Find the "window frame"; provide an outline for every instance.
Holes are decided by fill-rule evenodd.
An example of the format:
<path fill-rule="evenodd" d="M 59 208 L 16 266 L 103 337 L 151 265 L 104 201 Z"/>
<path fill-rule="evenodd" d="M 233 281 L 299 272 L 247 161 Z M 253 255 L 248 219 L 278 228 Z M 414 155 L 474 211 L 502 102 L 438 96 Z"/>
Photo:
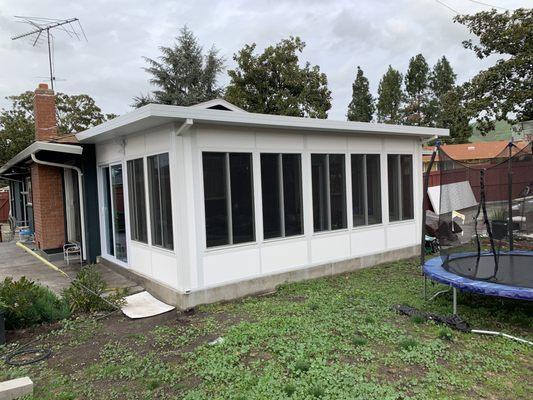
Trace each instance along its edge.
<path fill-rule="evenodd" d="M 383 201 L 382 168 L 381 162 L 382 160 L 382 154 L 378 152 L 368 152 L 366 153 L 350 153 L 350 165 L 351 183 L 352 217 L 352 228 L 355 229 L 378 226 L 383 224 Z M 378 189 L 379 199 L 379 214 L 380 222 L 369 223 L 369 202 L 368 179 L 368 156 L 377 156 L 378 173 L 379 181 Z M 354 156 L 363 156 L 363 205 L 364 203 L 363 210 L 364 224 L 356 224 L 353 210 L 355 198 L 354 193 L 355 189 L 354 180 Z"/>
<path fill-rule="evenodd" d="M 171 252 L 175 252 L 174 218 L 172 193 L 171 158 L 169 152 L 156 152 L 158 153 L 149 154 L 144 156 L 146 164 L 146 185 L 147 189 L 146 194 L 146 202 L 148 209 L 147 218 L 149 221 L 147 235 L 149 235 L 149 244 L 152 248 L 156 248 L 160 250 Z M 171 228 L 170 230 L 171 238 L 171 247 L 165 246 L 164 231 L 162 223 L 160 228 L 161 240 L 162 244 L 158 244 L 154 243 L 154 237 L 157 225 L 153 224 L 152 207 L 152 193 L 151 195 L 152 184 L 150 170 L 150 158 L 157 158 L 158 162 L 158 166 L 157 170 L 160 171 L 161 169 L 159 165 L 159 157 L 165 154 L 168 158 L 169 172 L 169 187 L 170 207 L 169 211 Z M 162 212 L 161 189 L 161 177 L 159 172 L 157 173 L 158 178 L 160 217 L 160 222 L 162 222 Z"/>
<path fill-rule="evenodd" d="M 387 188 L 390 188 L 390 181 L 391 177 L 389 173 L 389 157 L 393 156 L 397 171 L 397 181 L 398 189 L 395 194 L 388 190 L 388 215 L 389 223 L 400 223 L 408 221 L 415 221 L 415 209 L 414 189 L 415 191 L 414 177 L 415 173 L 414 168 L 414 157 L 412 153 L 387 153 Z M 404 218 L 403 189 L 404 191 L 402 168 L 402 157 L 410 157 L 411 159 L 410 193 L 411 203 L 411 218 Z M 395 199 L 398 209 L 398 218 L 393 220 L 391 218 L 391 201 Z"/>
<path fill-rule="evenodd" d="M 244 150 L 239 150 L 229 151 L 214 149 L 200 149 L 200 171 L 202 190 L 201 197 L 203 205 L 203 239 L 204 251 L 209 251 L 231 247 L 236 247 L 245 246 L 258 243 L 256 230 L 257 224 L 256 220 L 255 195 L 254 158 L 254 152 L 248 149 Z M 225 199 L 227 239 L 228 243 L 212 245 L 208 246 L 207 227 L 206 194 L 205 181 L 205 170 L 204 153 L 216 153 L 224 155 L 224 171 Z M 232 192 L 231 179 L 231 154 L 245 154 L 249 156 L 250 164 L 250 185 L 251 211 L 252 233 L 253 239 L 249 241 L 235 243 L 234 238 Z"/>
<path fill-rule="evenodd" d="M 260 186 L 262 211 L 263 229 L 262 233 L 264 242 L 295 238 L 304 236 L 305 232 L 305 216 L 303 202 L 303 154 L 298 152 L 261 151 L 259 154 L 260 178 Z M 265 218 L 264 210 L 263 181 L 263 176 L 262 159 L 263 155 L 276 156 L 278 193 L 278 197 L 279 217 L 280 235 L 265 238 L 265 226 L 264 222 Z M 298 194 L 300 205 L 300 232 L 296 234 L 287 235 L 286 225 L 285 200 L 285 183 L 283 164 L 283 156 L 297 156 L 298 162 L 299 181 Z"/>
<path fill-rule="evenodd" d="M 151 241 L 151 230 L 149 226 L 151 222 L 149 219 L 150 208 L 147 190 L 148 184 L 147 157 L 141 157 L 133 158 L 125 160 L 126 164 L 128 202 L 130 225 L 129 223 L 130 240 L 141 244 L 148 245 Z M 134 231 L 139 232 L 138 223 L 133 219 L 134 215 L 138 218 L 138 210 L 134 207 L 137 203 L 133 200 L 137 197 L 134 193 L 134 196 L 131 195 L 134 189 L 135 185 L 134 177 L 131 176 L 130 165 L 140 160 L 142 164 L 142 191 L 144 203 L 144 219 L 146 239 L 144 241 L 138 238 L 136 234 L 134 237 Z"/>
<path fill-rule="evenodd" d="M 314 235 L 317 235 L 342 231 L 349 230 L 348 219 L 348 177 L 347 164 L 346 159 L 348 155 L 344 152 L 331 152 L 327 153 L 313 152 L 309 152 L 310 168 L 310 179 L 312 214 L 312 231 Z M 326 171 L 325 176 L 326 180 L 325 185 L 325 192 L 328 194 L 325 196 L 326 220 L 327 229 L 316 230 L 314 211 L 315 206 L 314 199 L 313 163 L 313 156 L 325 156 L 325 163 Z M 342 181 L 343 201 L 343 207 L 344 217 L 343 226 L 338 228 L 333 229 L 331 199 L 331 166 L 330 157 L 331 155 L 338 156 L 342 156 L 343 166 L 343 177 Z M 319 191 L 323 190 L 319 187 Z"/>

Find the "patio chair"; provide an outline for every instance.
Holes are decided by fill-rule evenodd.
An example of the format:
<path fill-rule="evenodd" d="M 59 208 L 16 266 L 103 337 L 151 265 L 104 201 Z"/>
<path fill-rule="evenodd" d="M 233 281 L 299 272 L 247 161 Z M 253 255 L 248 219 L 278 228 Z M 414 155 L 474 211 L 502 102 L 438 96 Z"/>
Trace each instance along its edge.
<path fill-rule="evenodd" d="M 73 242 L 68 242 L 63 245 L 63 249 L 64 259 L 65 260 L 67 265 L 71 264 L 70 263 L 70 260 L 79 260 L 81 266 L 82 261 L 81 248 L 80 244 L 72 241 Z"/>

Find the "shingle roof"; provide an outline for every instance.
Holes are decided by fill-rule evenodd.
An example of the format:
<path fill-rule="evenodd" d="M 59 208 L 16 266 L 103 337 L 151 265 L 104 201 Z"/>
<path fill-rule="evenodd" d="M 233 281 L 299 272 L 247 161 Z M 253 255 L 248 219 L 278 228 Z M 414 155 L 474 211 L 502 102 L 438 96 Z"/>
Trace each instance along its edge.
<path fill-rule="evenodd" d="M 452 158 L 460 161 L 471 160 L 479 160 L 495 158 L 506 148 L 509 142 L 505 139 L 500 141 L 468 143 L 464 144 L 444 144 L 440 147 Z M 528 142 L 524 141 L 517 141 L 513 143 L 519 150 L 527 146 Z M 425 150 L 433 151 L 434 147 L 433 146 L 424 147 Z M 430 156 L 428 155 L 424 155 L 424 161 L 428 161 Z"/>

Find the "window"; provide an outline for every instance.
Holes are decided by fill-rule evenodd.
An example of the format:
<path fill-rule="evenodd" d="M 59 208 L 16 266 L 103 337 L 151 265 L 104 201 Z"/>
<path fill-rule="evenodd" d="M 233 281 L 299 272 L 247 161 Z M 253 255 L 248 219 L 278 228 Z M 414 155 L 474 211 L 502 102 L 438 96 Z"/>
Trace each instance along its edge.
<path fill-rule="evenodd" d="M 345 182 L 345 156 L 341 154 L 311 154 L 312 174 L 313 215 L 315 232 L 346 228 L 346 205 Z"/>
<path fill-rule="evenodd" d="M 377 154 L 352 154 L 351 158 L 352 178 L 352 194 L 353 226 L 377 224 L 381 223 L 381 195 L 380 172 L 380 156 Z"/>
<path fill-rule="evenodd" d="M 387 159 L 388 167 L 389 214 L 390 221 L 398 221 L 411 219 L 414 217 L 413 202 L 413 166 L 412 155 L 405 155 L 389 154 Z"/>
<path fill-rule="evenodd" d="M 204 152 L 202 156 L 203 164 L 204 198 L 207 247 L 255 241 L 253 191 L 252 158 L 250 153 L 232 153 Z"/>
<path fill-rule="evenodd" d="M 172 218 L 170 177 L 169 158 L 168 153 L 148 157 L 148 173 L 149 193 L 151 232 L 152 245 L 161 247 L 172 250 L 173 248 L 173 229 Z"/>
<path fill-rule="evenodd" d="M 127 161 L 128 185 L 129 206 L 131 239 L 141 242 L 147 243 L 147 230 L 146 207 L 145 190 L 144 163 L 142 157 L 138 159 Z"/>
<path fill-rule="evenodd" d="M 269 154 L 265 153 L 261 155 L 261 175 L 262 191 L 263 213 L 263 230 L 265 239 L 298 235 L 302 234 L 302 214 L 301 157 L 299 154 Z"/>

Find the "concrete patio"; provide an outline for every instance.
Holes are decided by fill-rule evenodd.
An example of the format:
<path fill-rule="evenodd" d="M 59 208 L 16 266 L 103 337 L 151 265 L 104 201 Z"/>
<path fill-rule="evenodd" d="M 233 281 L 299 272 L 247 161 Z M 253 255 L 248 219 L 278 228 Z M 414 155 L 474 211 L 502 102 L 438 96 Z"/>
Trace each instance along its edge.
<path fill-rule="evenodd" d="M 7 276 L 17 280 L 24 276 L 29 279 L 37 282 L 48 287 L 53 291 L 59 294 L 64 289 L 70 285 L 70 280 L 58 272 L 50 268 L 40 261 L 17 246 L 15 241 L 0 243 L 0 281 L 3 281 Z M 97 268 L 101 273 L 109 288 L 128 288 L 130 293 L 135 293 L 143 290 L 136 283 L 117 273 L 102 264 L 97 264 Z M 79 262 L 72 262 L 68 266 L 62 259 L 59 261 L 50 261 L 73 279 L 76 275 L 81 268 Z"/>

